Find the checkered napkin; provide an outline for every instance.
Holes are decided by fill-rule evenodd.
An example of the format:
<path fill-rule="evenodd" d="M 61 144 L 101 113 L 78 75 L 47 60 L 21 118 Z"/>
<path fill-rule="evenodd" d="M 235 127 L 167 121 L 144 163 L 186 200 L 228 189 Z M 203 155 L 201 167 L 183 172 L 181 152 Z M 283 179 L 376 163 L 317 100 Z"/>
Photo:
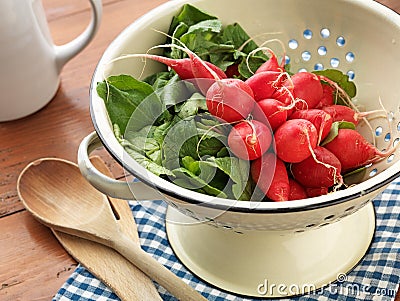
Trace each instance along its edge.
<path fill-rule="evenodd" d="M 332 285 L 311 294 L 301 296 L 285 300 L 300 301 L 306 301 L 342 300 L 351 301 L 366 300 L 393 301 L 400 282 L 400 178 L 395 181 L 381 194 L 374 200 L 377 222 L 376 231 L 373 242 L 368 252 L 359 265 L 343 279 Z M 221 291 L 204 283 L 185 268 L 175 256 L 166 237 L 165 224 L 166 203 L 159 201 L 152 201 L 141 204 L 134 202 L 130 203 L 138 228 L 142 248 L 202 294 L 209 300 L 218 301 L 230 300 L 235 301 L 246 301 L 254 299 L 244 299 Z M 83 267 L 79 265 L 70 277 L 54 297 L 53 301 L 65 301 L 76 300 L 85 301 L 120 300 L 115 294 Z M 163 300 L 177 300 L 161 287 L 156 286 Z"/>

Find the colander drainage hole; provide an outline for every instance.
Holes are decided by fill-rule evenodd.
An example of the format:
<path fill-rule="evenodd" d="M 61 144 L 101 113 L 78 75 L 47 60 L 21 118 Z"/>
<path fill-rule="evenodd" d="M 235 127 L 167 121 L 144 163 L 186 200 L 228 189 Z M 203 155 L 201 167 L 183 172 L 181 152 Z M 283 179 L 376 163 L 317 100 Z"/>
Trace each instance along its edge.
<path fill-rule="evenodd" d="M 310 228 L 315 226 L 315 224 L 310 224 L 306 225 L 306 228 Z"/>
<path fill-rule="evenodd" d="M 353 70 L 349 70 L 347 73 L 348 76 L 350 80 L 354 80 L 355 76 L 355 72 Z"/>
<path fill-rule="evenodd" d="M 377 136 L 381 136 L 383 132 L 383 128 L 380 126 L 378 126 L 375 130 L 375 135 Z"/>
<path fill-rule="evenodd" d="M 321 29 L 320 33 L 322 38 L 328 38 L 330 35 L 330 30 L 326 28 L 322 28 L 324 29 Z"/>
<path fill-rule="evenodd" d="M 321 56 L 323 56 L 327 54 L 327 48 L 324 46 L 320 46 L 317 50 L 318 54 Z"/>
<path fill-rule="evenodd" d="M 298 44 L 297 40 L 293 39 L 289 40 L 289 41 L 288 45 L 290 49 L 294 49 L 293 50 L 298 48 Z"/>
<path fill-rule="evenodd" d="M 311 39 L 313 35 L 313 32 L 309 29 L 305 29 L 307 30 L 304 30 L 303 34 L 304 38 L 309 39 Z"/>
<path fill-rule="evenodd" d="M 311 58 L 311 53 L 308 51 L 304 51 L 302 54 L 302 59 L 305 61 L 309 61 Z"/>
<path fill-rule="evenodd" d="M 326 217 L 325 216 L 325 220 L 330 220 L 334 218 L 336 216 L 334 215 L 330 215 Z"/>
<path fill-rule="evenodd" d="M 387 162 L 390 163 L 394 160 L 395 155 L 393 154 L 392 154 L 387 158 Z"/>
<path fill-rule="evenodd" d="M 348 208 L 344 211 L 347 212 L 351 211 L 355 209 L 355 206 L 352 206 Z"/>
<path fill-rule="evenodd" d="M 320 225 L 319 224 L 319 228 L 321 228 L 330 224 L 331 223 L 324 223 Z"/>
<path fill-rule="evenodd" d="M 331 58 L 330 63 L 331 67 L 336 68 L 339 66 L 340 62 L 341 61 L 337 58 Z"/>
<path fill-rule="evenodd" d="M 353 52 L 348 52 L 345 57 L 347 62 L 348 62 L 350 63 L 354 61 L 355 57 L 355 56 Z"/>
<path fill-rule="evenodd" d="M 316 65 L 315 63 L 314 70 L 319 71 L 323 70 L 324 69 L 324 65 L 320 63 L 317 63 Z"/>
<path fill-rule="evenodd" d="M 344 37 L 340 36 L 339 36 L 336 41 L 338 46 L 341 47 L 343 47 L 344 46 L 346 42 Z"/>
<path fill-rule="evenodd" d="M 376 175 L 378 171 L 376 168 L 372 170 L 371 170 L 369 174 L 370 177 L 372 177 Z"/>

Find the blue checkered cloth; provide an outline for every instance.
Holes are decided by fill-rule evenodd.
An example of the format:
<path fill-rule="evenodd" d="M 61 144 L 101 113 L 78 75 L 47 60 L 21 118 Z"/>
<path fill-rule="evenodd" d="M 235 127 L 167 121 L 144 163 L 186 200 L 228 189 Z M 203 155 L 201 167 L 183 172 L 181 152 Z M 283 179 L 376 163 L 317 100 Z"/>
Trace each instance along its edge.
<path fill-rule="evenodd" d="M 359 265 L 347 275 L 346 279 L 310 294 L 284 300 L 303 301 L 320 301 L 331 300 L 362 301 L 366 300 L 393 301 L 400 283 L 400 178 L 395 181 L 381 194 L 373 201 L 376 213 L 377 224 L 376 231 L 372 244 L 368 252 Z M 130 203 L 138 228 L 142 248 L 202 294 L 209 300 L 218 301 L 230 300 L 235 301 L 253 300 L 238 297 L 219 290 L 206 284 L 185 268 L 175 256 L 167 239 L 165 225 L 166 204 L 161 201 L 154 201 L 141 204 L 134 202 Z M 76 269 L 54 297 L 52 301 L 63 301 L 78 300 L 83 301 L 120 300 L 112 291 L 82 266 L 78 265 Z M 166 291 L 162 287 L 156 286 L 163 300 L 177 300 Z"/>

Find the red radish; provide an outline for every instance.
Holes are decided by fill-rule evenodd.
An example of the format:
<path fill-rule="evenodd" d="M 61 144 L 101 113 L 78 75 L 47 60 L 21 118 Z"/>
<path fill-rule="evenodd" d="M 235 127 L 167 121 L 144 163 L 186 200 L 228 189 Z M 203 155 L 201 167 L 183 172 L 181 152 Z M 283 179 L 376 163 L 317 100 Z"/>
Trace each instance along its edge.
<path fill-rule="evenodd" d="M 301 185 L 293 179 L 289 178 L 290 193 L 289 196 L 288 200 L 297 200 L 304 199 L 308 197 L 305 190 L 302 185 Z"/>
<path fill-rule="evenodd" d="M 282 103 L 275 99 L 264 99 L 257 102 L 253 111 L 252 114 L 254 118 L 259 121 L 264 122 L 267 120 L 272 130 L 274 131 L 287 120 L 287 111 L 286 107 Z"/>
<path fill-rule="evenodd" d="M 295 106 L 299 109 L 310 109 L 315 108 L 321 99 L 323 95 L 323 90 L 322 85 L 318 76 L 312 73 L 308 72 L 299 72 L 290 77 L 290 81 L 286 80 L 285 85 L 289 86 L 293 85 L 294 89 L 293 88 L 293 93 L 294 97 L 300 99 L 305 100 L 306 104 L 299 103 Z"/>
<path fill-rule="evenodd" d="M 330 187 L 338 184 L 342 184 L 343 180 L 341 174 L 341 164 L 336 156 L 324 147 L 316 147 L 314 150 L 315 157 L 311 156 L 301 162 L 292 164 L 290 169 L 295 180 L 304 186 L 315 188 L 326 187 Z"/>
<path fill-rule="evenodd" d="M 295 103 L 296 101 L 293 94 L 293 86 L 287 86 L 286 84 L 284 85 L 283 85 L 273 93 L 272 98 L 276 99 L 280 101 L 286 105 L 289 105 Z"/>
<path fill-rule="evenodd" d="M 317 146 L 318 136 L 316 128 L 310 121 L 303 119 L 293 119 L 287 121 L 276 130 L 274 135 L 276 151 L 278 157 L 285 162 L 292 163 L 300 162 L 312 155 L 313 149 Z"/>
<path fill-rule="evenodd" d="M 333 121 L 331 115 L 330 115 L 322 110 L 316 109 L 310 109 L 308 110 L 302 110 L 296 111 L 292 114 L 290 115 L 289 119 L 305 119 L 313 123 L 313 124 L 316 128 L 318 133 L 318 144 L 328 135 L 332 126 Z"/>
<path fill-rule="evenodd" d="M 251 175 L 253 180 L 264 194 L 270 199 L 277 202 L 281 201 L 285 201 L 289 200 L 290 187 L 289 186 L 289 180 L 285 164 L 278 158 L 272 153 L 266 153 L 260 158 L 252 162 L 251 167 Z"/>
<path fill-rule="evenodd" d="M 384 152 L 380 151 L 366 140 L 362 135 L 355 130 L 351 129 L 339 129 L 338 135 L 331 141 L 323 146 L 333 153 L 338 158 L 341 163 L 342 169 L 344 172 L 373 163 L 389 155 L 393 152 L 394 148 Z"/>
<path fill-rule="evenodd" d="M 270 147 L 272 140 L 272 135 L 270 129 L 264 124 L 260 122 L 255 120 L 251 121 L 246 120 L 239 123 L 232 128 L 228 136 L 228 144 L 230 148 L 234 155 L 241 159 L 248 160 L 254 160 L 262 156 Z"/>
<path fill-rule="evenodd" d="M 281 72 L 269 71 L 263 71 L 265 72 L 256 73 L 246 80 L 246 82 L 254 92 L 254 97 L 257 102 L 262 99 L 271 98 L 275 91 L 277 91 L 282 85 L 282 81 Z"/>
<path fill-rule="evenodd" d="M 239 65 L 240 64 L 234 64 L 229 66 L 228 66 L 225 72 L 226 76 L 229 78 L 235 78 L 240 76 L 239 69 L 238 71 Z"/>
<path fill-rule="evenodd" d="M 255 103 L 253 92 L 249 86 L 240 79 L 230 78 L 215 81 L 208 90 L 206 94 L 206 102 L 208 110 L 211 114 L 220 118 L 229 123 L 245 119 L 250 113 L 253 110 Z"/>
<path fill-rule="evenodd" d="M 358 124 L 360 117 L 358 113 L 351 108 L 347 106 L 341 105 L 330 105 L 332 106 L 327 106 L 322 108 L 322 110 L 329 114 L 332 118 L 333 122 L 340 121 L 345 121 L 354 123 L 356 125 Z"/>
<path fill-rule="evenodd" d="M 302 100 L 296 100 L 293 95 L 293 86 L 288 86 L 286 85 L 281 87 L 276 91 L 275 91 L 272 97 L 273 98 L 279 101 L 284 104 L 285 104 L 287 111 L 287 116 L 289 117 L 296 109 L 296 103 L 301 102 L 305 102 Z"/>
<path fill-rule="evenodd" d="M 328 194 L 329 190 L 327 187 L 323 187 L 313 188 L 307 187 L 306 190 L 307 196 L 311 198 L 312 197 L 317 197 L 319 196 Z"/>
<path fill-rule="evenodd" d="M 324 107 L 327 106 L 333 105 L 335 102 L 334 98 L 335 92 L 335 91 L 334 87 L 331 86 L 326 84 L 322 84 L 323 91 L 323 95 L 321 99 L 315 108 L 317 108 L 319 109 Z"/>
<path fill-rule="evenodd" d="M 270 58 L 264 63 L 259 67 L 255 73 L 261 73 L 259 72 L 269 71 L 282 72 L 284 71 L 282 67 L 279 64 L 277 58 L 275 54 L 271 49 L 267 49 L 267 50 L 270 54 Z"/>
<path fill-rule="evenodd" d="M 197 55 L 186 49 L 184 50 L 189 54 L 189 58 L 178 59 L 174 59 L 166 57 L 156 55 L 148 54 L 131 54 L 119 57 L 112 61 L 119 60 L 125 58 L 132 57 L 136 57 L 140 58 L 149 59 L 162 63 L 166 65 L 175 71 L 182 80 L 192 79 L 196 78 L 219 79 L 227 78 L 226 74 L 218 67 L 209 62 L 201 60 Z"/>

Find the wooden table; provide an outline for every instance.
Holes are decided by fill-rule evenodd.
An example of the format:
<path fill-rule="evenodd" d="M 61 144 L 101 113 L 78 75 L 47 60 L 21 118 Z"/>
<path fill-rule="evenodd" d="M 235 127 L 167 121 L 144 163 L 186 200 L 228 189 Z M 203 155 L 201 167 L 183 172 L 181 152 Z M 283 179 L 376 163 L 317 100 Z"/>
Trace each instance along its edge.
<path fill-rule="evenodd" d="M 98 33 L 90 45 L 80 54 L 65 66 L 61 75 L 61 86 L 55 98 L 42 110 L 28 117 L 16 121 L 0 123 L 0 292 L 0 301 L 30 300 L 50 300 L 73 271 L 77 264 L 63 249 L 48 229 L 40 224 L 25 210 L 18 197 L 16 189 L 16 183 L 19 173 L 29 162 L 42 157 L 56 157 L 63 158 L 76 162 L 76 153 L 81 139 L 94 130 L 89 114 L 89 101 L 88 92 L 92 73 L 103 51 L 119 32 L 134 20 L 151 9 L 167 0 L 103 0 L 103 19 Z M 90 8 L 87 0 L 43 0 L 54 41 L 59 44 L 69 41 L 84 29 L 90 17 Z M 105 152 L 99 153 L 106 161 L 116 177 L 123 175 L 122 171 Z M 400 12 L 400 0 L 381 0 L 382 3 Z M 399 293 L 396 300 L 400 300 Z"/>

